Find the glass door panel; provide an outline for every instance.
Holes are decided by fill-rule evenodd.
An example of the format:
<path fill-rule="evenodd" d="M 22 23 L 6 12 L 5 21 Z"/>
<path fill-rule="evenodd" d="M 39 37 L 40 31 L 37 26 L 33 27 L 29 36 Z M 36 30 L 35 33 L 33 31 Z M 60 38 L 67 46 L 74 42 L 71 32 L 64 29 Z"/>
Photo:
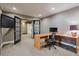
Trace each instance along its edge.
<path fill-rule="evenodd" d="M 15 29 L 14 33 L 15 37 L 14 42 L 15 44 L 21 41 L 21 19 L 20 18 L 15 16 L 14 20 L 15 18 Z"/>

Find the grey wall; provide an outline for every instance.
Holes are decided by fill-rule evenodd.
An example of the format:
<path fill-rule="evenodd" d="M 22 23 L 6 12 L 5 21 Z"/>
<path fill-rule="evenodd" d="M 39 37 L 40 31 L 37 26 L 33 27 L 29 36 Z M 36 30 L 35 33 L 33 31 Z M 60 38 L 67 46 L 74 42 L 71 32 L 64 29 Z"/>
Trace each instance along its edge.
<path fill-rule="evenodd" d="M 70 24 L 71 25 L 78 25 L 78 30 L 79 28 L 79 7 L 77 7 L 72 9 L 59 13 L 54 15 L 54 16 L 47 18 L 46 18 L 42 20 L 41 21 L 41 33 L 45 33 L 49 32 L 49 28 L 52 27 L 57 27 L 59 32 L 65 32 L 69 31 Z"/>

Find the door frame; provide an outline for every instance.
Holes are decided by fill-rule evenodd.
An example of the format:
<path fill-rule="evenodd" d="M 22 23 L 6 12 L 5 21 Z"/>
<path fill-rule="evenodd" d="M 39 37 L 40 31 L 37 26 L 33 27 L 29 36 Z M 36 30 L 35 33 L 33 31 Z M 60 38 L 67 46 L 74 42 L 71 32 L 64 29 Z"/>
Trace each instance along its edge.
<path fill-rule="evenodd" d="M 20 42 L 21 40 L 21 18 L 20 18 L 16 16 L 14 16 L 14 44 L 16 44 Z M 19 35 L 20 39 L 16 41 L 16 19 L 20 19 L 20 37 Z"/>
<path fill-rule="evenodd" d="M 35 30 L 34 26 L 36 21 L 38 21 L 39 23 L 39 33 L 37 34 L 40 34 L 40 24 L 40 20 L 33 20 L 33 39 L 35 34 Z"/>

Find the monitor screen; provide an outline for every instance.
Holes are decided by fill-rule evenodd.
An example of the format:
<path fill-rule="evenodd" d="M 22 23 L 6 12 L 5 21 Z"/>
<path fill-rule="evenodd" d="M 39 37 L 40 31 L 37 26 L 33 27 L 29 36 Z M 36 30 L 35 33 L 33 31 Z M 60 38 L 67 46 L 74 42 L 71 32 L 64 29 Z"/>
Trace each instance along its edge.
<path fill-rule="evenodd" d="M 2 14 L 1 17 L 1 27 L 6 28 L 13 28 L 14 26 L 14 18 L 10 17 L 6 15 Z"/>
<path fill-rule="evenodd" d="M 55 26 L 54 28 L 52 27 L 48 30 L 51 32 L 57 32 L 57 28 Z"/>

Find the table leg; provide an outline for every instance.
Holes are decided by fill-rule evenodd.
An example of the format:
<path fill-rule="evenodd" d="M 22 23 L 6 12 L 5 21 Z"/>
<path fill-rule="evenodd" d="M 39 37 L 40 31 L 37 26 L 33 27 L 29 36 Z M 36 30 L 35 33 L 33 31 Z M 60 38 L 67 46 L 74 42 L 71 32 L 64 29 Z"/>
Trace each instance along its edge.
<path fill-rule="evenodd" d="M 60 46 L 61 44 L 61 42 L 62 38 L 60 36 L 56 36 L 57 45 Z"/>

